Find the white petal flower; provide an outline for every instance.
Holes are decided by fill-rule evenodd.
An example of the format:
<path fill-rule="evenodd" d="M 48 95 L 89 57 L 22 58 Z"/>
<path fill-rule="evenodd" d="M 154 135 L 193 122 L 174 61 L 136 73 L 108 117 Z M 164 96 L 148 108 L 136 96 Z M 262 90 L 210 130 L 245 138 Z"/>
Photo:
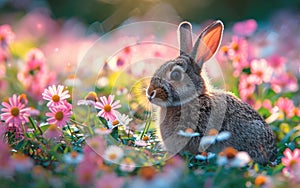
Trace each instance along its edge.
<path fill-rule="evenodd" d="M 196 132 L 191 132 L 187 131 L 179 130 L 177 134 L 181 136 L 188 137 L 193 137 L 200 136 L 200 133 Z"/>
<path fill-rule="evenodd" d="M 198 160 L 208 160 L 216 156 L 216 154 L 214 153 L 209 152 L 204 155 L 200 154 L 199 154 L 194 157 Z"/>
<path fill-rule="evenodd" d="M 123 149 L 115 145 L 111 145 L 105 150 L 104 155 L 104 159 L 106 159 L 108 161 L 116 163 L 119 162 L 120 159 L 124 156 L 124 152 Z"/>
<path fill-rule="evenodd" d="M 231 133 L 227 131 L 222 131 L 224 132 L 220 132 L 216 137 L 217 142 L 218 141 L 222 141 L 227 140 L 230 138 L 231 134 Z"/>
<path fill-rule="evenodd" d="M 233 167 L 243 167 L 247 165 L 251 160 L 251 159 L 248 153 L 243 151 L 239 152 L 238 152 L 235 158 L 231 161 L 230 165 Z"/>
<path fill-rule="evenodd" d="M 205 146 L 213 144 L 215 144 L 216 140 L 216 136 L 203 136 L 200 142 L 201 147 L 202 146 Z"/>

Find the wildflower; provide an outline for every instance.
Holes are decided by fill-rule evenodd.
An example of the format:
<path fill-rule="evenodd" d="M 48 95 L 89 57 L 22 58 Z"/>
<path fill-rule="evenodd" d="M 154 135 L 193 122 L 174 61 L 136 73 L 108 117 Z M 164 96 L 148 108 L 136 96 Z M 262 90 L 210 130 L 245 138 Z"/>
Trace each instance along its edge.
<path fill-rule="evenodd" d="M 34 165 L 33 161 L 27 156 L 22 153 L 14 153 L 12 157 L 12 161 L 15 169 L 17 171 L 24 172 L 30 170 Z"/>
<path fill-rule="evenodd" d="M 255 60 L 251 61 L 250 65 L 251 71 L 251 73 L 255 76 L 257 80 L 257 84 L 261 84 L 263 82 L 269 83 L 271 81 L 271 77 L 273 72 L 271 67 L 269 66 L 267 61 L 264 59 L 258 59 L 260 60 Z"/>
<path fill-rule="evenodd" d="M 142 179 L 149 181 L 153 179 L 156 175 L 157 173 L 157 169 L 155 167 L 151 166 L 144 166 L 146 167 L 141 167 L 139 171 L 139 174 Z"/>
<path fill-rule="evenodd" d="M 288 148 L 286 148 L 284 152 L 283 151 L 284 157 L 281 159 L 282 163 L 285 167 L 282 171 L 285 175 L 290 176 L 292 178 L 294 178 L 295 174 L 294 173 L 295 166 L 297 169 L 300 164 L 300 149 L 297 148 L 292 151 Z"/>
<path fill-rule="evenodd" d="M 290 118 L 294 116 L 294 114 L 293 110 L 295 107 L 293 101 L 287 98 L 281 97 L 276 101 L 275 106 L 276 106 L 280 109 L 278 110 L 284 112 L 287 117 Z"/>
<path fill-rule="evenodd" d="M 2 49 L 6 49 L 9 44 L 15 37 L 14 33 L 12 31 L 10 26 L 6 24 L 5 25 L 1 25 L 0 28 L 0 46 Z"/>
<path fill-rule="evenodd" d="M 215 153 L 207 152 L 202 152 L 202 153 L 195 156 L 196 159 L 199 160 L 208 160 L 216 156 L 216 154 Z"/>
<path fill-rule="evenodd" d="M 24 102 L 20 101 L 20 96 L 17 96 L 15 93 L 13 96 L 9 98 L 8 102 L 2 102 L 3 109 L 2 107 L 1 112 L 2 110 L 1 116 L 1 120 L 6 121 L 4 122 L 10 126 L 11 126 L 22 129 L 20 126 L 25 123 L 28 122 L 29 111 L 30 109 L 29 108 L 25 108 L 26 104 L 26 102 Z"/>
<path fill-rule="evenodd" d="M 240 95 L 243 100 L 247 97 L 246 96 L 253 94 L 253 93 L 255 90 L 255 84 L 257 83 L 256 80 L 255 76 L 251 75 L 245 75 L 243 74 L 240 78 L 239 86 L 237 87 L 239 87 L 239 91 Z"/>
<path fill-rule="evenodd" d="M 77 164 L 83 160 L 83 156 L 82 154 L 75 151 L 73 151 L 64 155 L 63 160 L 68 164 Z"/>
<path fill-rule="evenodd" d="M 31 76 L 38 74 L 40 72 L 44 72 L 45 58 L 43 52 L 41 50 L 37 49 L 33 48 L 35 49 L 31 49 L 26 55 L 26 69 Z"/>
<path fill-rule="evenodd" d="M 212 128 L 214 129 L 210 129 L 208 133 L 208 136 L 203 136 L 200 143 L 201 146 L 206 146 L 212 144 L 214 144 L 218 141 L 222 141 L 227 140 L 230 138 L 231 134 L 231 133 L 227 131 L 223 131 L 219 133 L 216 129 Z"/>
<path fill-rule="evenodd" d="M 271 87 L 274 92 L 279 93 L 283 91 L 290 91 L 294 92 L 298 90 L 298 82 L 297 78 L 293 75 L 289 73 L 283 72 L 283 73 L 275 75 L 271 80 Z"/>
<path fill-rule="evenodd" d="M 142 140 L 135 140 L 135 145 L 140 147 L 144 147 L 148 145 L 146 141 Z"/>
<path fill-rule="evenodd" d="M 103 141 L 103 137 L 99 136 L 96 136 L 86 139 L 86 143 L 89 144 L 83 149 L 88 151 L 84 151 L 85 155 L 87 153 L 96 153 L 98 155 L 103 155 L 104 151 L 104 149 L 106 146 L 106 144 L 104 140 Z M 92 148 L 92 152 L 90 151 Z"/>
<path fill-rule="evenodd" d="M 78 165 L 75 170 L 75 173 L 77 177 L 77 181 L 80 185 L 85 186 L 91 185 L 94 181 L 96 177 L 97 170 L 97 166 L 92 162 L 87 160 L 82 160 L 82 162 L 78 164 Z"/>
<path fill-rule="evenodd" d="M 193 137 L 200 136 L 200 133 L 196 132 L 194 132 L 191 128 L 187 128 L 185 131 L 179 130 L 177 134 L 181 136 L 188 137 Z"/>
<path fill-rule="evenodd" d="M 107 135 L 111 133 L 112 131 L 112 129 L 108 129 L 104 127 L 100 127 L 102 128 L 97 128 L 95 129 L 95 133 L 101 135 Z"/>
<path fill-rule="evenodd" d="M 259 175 L 255 178 L 254 183 L 255 185 L 260 187 L 269 188 L 274 187 L 270 178 L 266 176 L 262 175 Z"/>
<path fill-rule="evenodd" d="M 241 36 L 251 36 L 255 31 L 257 27 L 257 24 L 255 20 L 254 19 L 250 19 L 248 20 L 243 21 L 239 22 L 236 22 L 233 27 L 233 32 Z"/>
<path fill-rule="evenodd" d="M 115 145 L 111 145 L 105 150 L 104 154 L 104 158 L 108 161 L 116 163 L 120 161 L 119 160 L 124 156 L 124 151 L 119 147 Z"/>
<path fill-rule="evenodd" d="M 63 128 L 70 119 L 70 118 L 72 114 L 70 106 L 66 105 L 55 106 L 57 107 L 51 107 L 49 108 L 50 112 L 48 112 L 47 111 L 46 116 L 50 117 L 47 120 L 48 123 L 51 124 L 55 124 L 60 127 Z"/>
<path fill-rule="evenodd" d="M 126 127 L 129 123 L 131 120 L 132 122 L 132 118 L 129 118 L 129 116 L 125 114 L 121 114 L 117 113 L 116 115 L 116 119 L 112 122 L 110 121 L 109 120 L 108 125 L 110 129 L 114 129 L 115 127 L 122 126 Z"/>
<path fill-rule="evenodd" d="M 247 165 L 250 161 L 251 159 L 248 153 L 243 151 L 239 152 L 235 149 L 231 147 L 228 147 L 224 149 L 223 152 L 220 153 L 217 159 L 217 164 L 221 166 L 237 167 L 243 167 Z"/>
<path fill-rule="evenodd" d="M 51 124 L 48 128 L 44 133 L 45 134 L 43 134 L 45 138 L 49 139 L 58 140 L 60 137 L 61 136 L 63 135 L 62 130 L 55 124 Z"/>
<path fill-rule="evenodd" d="M 273 55 L 271 56 L 267 59 L 268 63 L 276 73 L 278 73 L 282 72 L 283 68 L 284 70 L 284 65 L 286 61 L 287 60 L 283 57 L 276 54 L 277 55 Z"/>
<path fill-rule="evenodd" d="M 66 90 L 64 92 L 64 86 L 62 85 L 58 85 L 57 87 L 54 85 L 50 86 L 49 86 L 47 90 L 46 88 L 42 94 L 43 98 L 43 99 L 48 100 L 47 106 L 53 106 L 60 105 L 64 105 L 64 100 L 68 99 L 71 96 L 67 93 L 70 91 Z"/>
<path fill-rule="evenodd" d="M 91 91 L 92 92 L 90 92 L 86 95 L 84 100 L 79 100 L 77 103 L 77 105 L 81 105 L 94 106 L 97 101 L 98 103 L 98 98 L 96 93 Z"/>
<path fill-rule="evenodd" d="M 115 173 L 111 172 L 112 173 L 106 173 L 102 175 L 100 179 L 96 181 L 95 186 L 96 188 L 109 187 L 115 188 L 119 188 L 123 187 L 124 181 L 125 180 L 121 177 L 118 177 Z"/>
<path fill-rule="evenodd" d="M 0 177 L 10 177 L 14 172 L 14 168 L 13 163 L 10 157 L 11 155 L 11 148 L 7 145 L 9 144 L 4 143 L 3 139 L 0 139 L 0 172 Z"/>
<path fill-rule="evenodd" d="M 112 121 L 116 119 L 116 114 L 120 113 L 119 112 L 115 110 L 121 107 L 120 102 L 119 100 L 114 102 L 114 95 L 109 95 L 108 99 L 104 96 L 100 97 L 100 101 L 102 102 L 96 102 L 95 107 L 95 108 L 100 109 L 100 113 L 99 111 L 98 116 L 100 116 L 104 118 L 109 121 Z"/>
<path fill-rule="evenodd" d="M 120 170 L 124 172 L 132 172 L 135 168 L 136 163 L 135 165 L 135 163 L 131 158 L 127 157 L 123 159 L 120 165 Z"/>

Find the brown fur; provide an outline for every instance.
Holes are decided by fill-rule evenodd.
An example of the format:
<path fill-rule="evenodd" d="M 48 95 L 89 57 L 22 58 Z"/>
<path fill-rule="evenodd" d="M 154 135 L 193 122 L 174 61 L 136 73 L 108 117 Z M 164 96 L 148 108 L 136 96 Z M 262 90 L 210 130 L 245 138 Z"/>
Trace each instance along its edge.
<path fill-rule="evenodd" d="M 191 40 L 190 36 L 180 39 L 181 45 L 181 53 L 179 57 L 173 60 L 167 62 L 159 68 L 153 76 L 149 87 L 147 91 L 147 95 L 150 101 L 161 107 L 160 114 L 160 122 L 159 131 L 165 147 L 169 152 L 176 153 L 183 151 L 188 151 L 195 154 L 205 150 L 206 151 L 218 152 L 226 147 L 231 146 L 240 151 L 244 151 L 248 152 L 252 159 L 256 162 L 264 164 L 275 160 L 277 151 L 275 137 L 270 127 L 258 113 L 249 105 L 228 92 L 211 89 L 210 85 L 204 78 L 202 68 L 203 63 L 201 57 L 194 57 L 199 48 L 204 59 L 208 59 L 214 54 L 218 45 L 209 39 L 205 39 L 206 35 L 212 36 L 219 43 L 221 40 L 223 26 L 221 22 L 217 21 L 204 30 L 197 41 L 190 55 L 185 52 L 192 47 L 183 46 L 191 43 L 191 41 L 185 42 L 184 40 Z M 231 135 L 230 139 L 205 147 L 200 145 L 201 137 L 207 135 L 210 128 L 214 128 L 220 131 L 229 131 Z M 177 134 L 179 130 L 185 130 L 189 128 L 200 133 L 200 137 L 187 138 Z M 184 29 L 192 29 L 186 22 L 179 26 L 180 37 L 184 37 L 188 32 L 183 32 Z M 181 72 L 181 80 L 173 80 L 169 77 L 174 70 Z M 200 40 L 208 41 L 205 47 L 201 47 Z M 212 47 L 208 53 L 205 53 L 204 49 L 210 48 L 210 44 Z M 200 59 L 200 62 L 195 63 L 195 59 Z M 156 93 L 156 95 L 151 94 Z"/>

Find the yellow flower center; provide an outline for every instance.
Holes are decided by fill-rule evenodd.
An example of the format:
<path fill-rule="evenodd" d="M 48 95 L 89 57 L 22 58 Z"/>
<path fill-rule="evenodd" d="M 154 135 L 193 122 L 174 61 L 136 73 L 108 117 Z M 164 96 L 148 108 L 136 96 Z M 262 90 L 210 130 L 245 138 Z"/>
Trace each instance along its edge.
<path fill-rule="evenodd" d="M 255 185 L 256 185 L 260 186 L 265 184 L 266 182 L 266 177 L 261 175 L 258 175 L 255 179 L 255 183 L 254 181 Z"/>
<path fill-rule="evenodd" d="M 232 45 L 232 49 L 237 52 L 239 50 L 239 46 L 238 43 L 234 42 Z"/>
<path fill-rule="evenodd" d="M 52 99 L 54 102 L 59 102 L 60 100 L 60 96 L 56 95 L 54 95 L 53 94 Z"/>
<path fill-rule="evenodd" d="M 208 135 L 213 136 L 218 134 L 218 130 L 217 130 L 213 128 L 209 130 Z"/>
<path fill-rule="evenodd" d="M 292 167 L 297 164 L 297 160 L 293 159 L 292 159 L 289 164 L 291 167 Z"/>
<path fill-rule="evenodd" d="M 142 178 L 146 180 L 150 180 L 153 179 L 156 174 L 157 170 L 156 171 L 155 167 L 151 166 L 145 166 L 147 167 L 142 167 L 139 172 L 139 174 Z"/>
<path fill-rule="evenodd" d="M 56 131 L 57 130 L 57 126 L 55 124 L 51 124 L 48 129 L 51 131 Z"/>
<path fill-rule="evenodd" d="M 237 150 L 232 147 L 229 147 L 225 148 L 223 152 L 224 152 L 225 156 L 229 159 L 231 159 L 235 158 L 235 157 L 238 152 Z"/>
<path fill-rule="evenodd" d="M 74 151 L 70 153 L 71 158 L 76 158 L 78 155 L 78 153 Z"/>
<path fill-rule="evenodd" d="M 25 104 L 27 100 L 27 98 L 26 94 L 21 94 L 19 97 L 19 102 L 23 104 Z"/>
<path fill-rule="evenodd" d="M 113 127 L 114 126 L 119 124 L 119 121 L 118 120 L 114 120 L 112 123 Z"/>
<path fill-rule="evenodd" d="M 10 111 L 12 116 L 17 117 L 18 116 L 20 111 L 19 108 L 15 107 L 10 110 L 12 111 Z"/>
<path fill-rule="evenodd" d="M 56 112 L 55 117 L 56 120 L 61 121 L 64 117 L 64 116 L 63 112 L 59 111 L 60 112 Z"/>
<path fill-rule="evenodd" d="M 85 98 L 85 100 L 90 100 L 96 102 L 98 101 L 98 98 L 96 93 L 94 92 L 89 92 Z"/>
<path fill-rule="evenodd" d="M 193 129 L 189 128 L 188 128 L 184 131 L 187 133 L 193 133 L 194 132 Z"/>
<path fill-rule="evenodd" d="M 108 154 L 110 155 L 108 156 L 110 160 L 116 160 L 117 159 L 117 155 L 114 153 L 110 153 L 112 154 Z"/>
<path fill-rule="evenodd" d="M 109 113 L 111 110 L 111 106 L 108 104 L 106 104 L 106 106 L 105 104 L 103 108 L 105 112 Z"/>
<path fill-rule="evenodd" d="M 147 137 L 146 134 L 143 138 L 143 141 L 148 141 L 150 139 L 148 135 Z"/>

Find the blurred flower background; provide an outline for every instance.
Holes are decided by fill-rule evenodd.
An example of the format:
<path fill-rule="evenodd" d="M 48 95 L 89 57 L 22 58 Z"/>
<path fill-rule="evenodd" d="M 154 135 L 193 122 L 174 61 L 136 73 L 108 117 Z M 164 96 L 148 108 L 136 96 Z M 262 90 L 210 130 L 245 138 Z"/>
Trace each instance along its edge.
<path fill-rule="evenodd" d="M 188 1 L 172 0 L 63 0 L 0 0 L 0 98 L 1 102 L 0 143 L 0 187 L 186 187 L 300 187 L 300 94 L 299 90 L 300 70 L 300 2 L 296 0 L 252 1 L 224 0 Z M 184 153 L 177 156 L 167 156 L 156 133 L 156 124 L 155 107 L 151 106 L 145 96 L 145 91 L 151 76 L 159 64 L 178 55 L 176 25 L 185 19 L 193 24 L 193 33 L 198 34 L 211 20 L 220 19 L 225 23 L 224 37 L 219 52 L 207 68 L 208 75 L 212 78 L 213 85 L 230 91 L 255 108 L 272 128 L 277 138 L 278 153 L 277 160 L 264 167 L 253 162 L 247 153 L 229 147 L 218 153 L 202 152 L 195 155 Z M 205 142 L 211 144 L 228 139 L 231 133 L 211 130 L 213 132 Z M 179 136 L 189 137 L 202 136 L 190 129 L 178 131 Z M 142 22 L 143 28 L 133 25 L 141 21 L 157 21 L 158 30 L 152 27 L 153 22 Z M 133 35 L 142 32 L 143 38 Z M 151 45 L 146 41 L 155 41 Z"/>

